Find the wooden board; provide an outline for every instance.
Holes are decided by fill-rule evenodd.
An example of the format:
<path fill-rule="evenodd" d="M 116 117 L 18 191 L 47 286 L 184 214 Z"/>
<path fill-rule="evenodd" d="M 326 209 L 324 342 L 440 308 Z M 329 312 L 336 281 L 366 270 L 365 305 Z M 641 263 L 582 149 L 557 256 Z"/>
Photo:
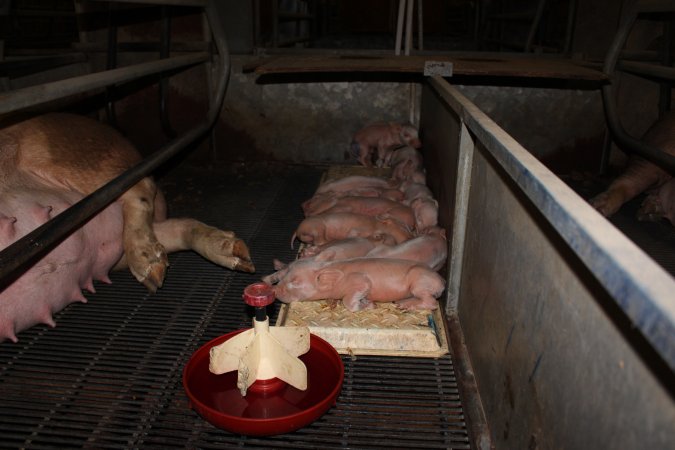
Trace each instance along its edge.
<path fill-rule="evenodd" d="M 275 326 L 307 326 L 312 333 L 324 339 L 334 346 L 339 353 L 357 355 L 378 355 L 424 357 L 437 357 L 448 353 L 448 343 L 443 314 L 441 308 L 434 310 L 406 311 L 398 309 L 393 303 L 377 303 L 375 309 L 355 312 L 348 311 L 340 301 L 327 299 L 318 301 L 298 302 L 282 305 Z M 361 166 L 331 166 L 323 175 L 321 183 L 352 175 L 376 176 L 386 178 L 390 176 L 391 168 L 368 168 Z"/>
<path fill-rule="evenodd" d="M 470 55 L 457 56 L 439 55 L 407 56 L 375 55 L 286 55 L 269 58 L 255 68 L 256 74 L 307 73 L 367 72 L 423 73 L 425 61 L 452 62 L 454 75 L 481 76 L 568 79 L 602 82 L 607 80 L 606 74 L 568 59 L 554 58 L 482 56 L 478 53 Z"/>

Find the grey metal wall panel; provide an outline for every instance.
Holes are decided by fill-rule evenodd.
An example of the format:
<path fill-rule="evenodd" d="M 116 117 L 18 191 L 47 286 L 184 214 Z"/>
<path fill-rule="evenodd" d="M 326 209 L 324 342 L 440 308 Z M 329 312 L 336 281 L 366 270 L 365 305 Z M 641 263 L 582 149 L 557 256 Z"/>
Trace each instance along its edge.
<path fill-rule="evenodd" d="M 443 102 L 456 112 L 444 115 L 448 121 L 454 117 L 467 127 L 475 141 L 470 174 L 465 236 L 452 236 L 463 241 L 458 303 L 459 316 L 491 434 L 497 448 L 666 448 L 675 442 L 675 405 L 673 401 L 673 372 L 670 365 L 675 282 L 648 258 L 474 106 L 443 81 L 436 79 L 423 97 L 422 118 L 428 108 L 443 110 L 432 102 Z M 453 159 L 454 144 L 438 142 L 425 143 L 425 154 L 434 154 L 431 160 Z M 428 127 L 451 126 L 440 121 L 421 121 L 425 135 L 437 133 Z M 451 184 L 458 174 L 444 171 L 442 183 Z M 440 208 L 450 208 L 447 197 Z"/>

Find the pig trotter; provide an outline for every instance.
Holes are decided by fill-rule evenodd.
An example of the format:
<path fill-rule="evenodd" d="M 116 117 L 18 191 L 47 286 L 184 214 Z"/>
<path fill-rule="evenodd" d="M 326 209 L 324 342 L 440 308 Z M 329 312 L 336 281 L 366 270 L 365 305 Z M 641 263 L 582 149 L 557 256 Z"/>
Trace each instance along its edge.
<path fill-rule="evenodd" d="M 438 305 L 438 301 L 434 297 L 430 296 L 426 296 L 422 298 L 413 297 L 397 301 L 395 303 L 398 308 L 405 310 L 424 310 L 426 309 L 433 310 L 437 309 Z"/>
<path fill-rule="evenodd" d="M 593 207 L 605 217 L 609 217 L 618 211 L 625 201 L 625 196 L 622 190 L 617 188 L 611 188 L 606 191 L 592 198 L 589 202 Z"/>
<path fill-rule="evenodd" d="M 149 242 L 143 246 L 137 246 L 130 248 L 125 251 L 127 262 L 130 270 L 137 280 L 143 284 L 150 292 L 154 293 L 162 286 L 166 270 L 169 264 L 167 255 L 162 245 L 158 242 Z"/>
<path fill-rule="evenodd" d="M 249 250 L 246 245 L 241 239 L 237 238 L 233 232 L 225 231 L 212 227 L 206 225 L 196 221 L 192 221 L 193 223 L 189 235 L 188 242 L 188 246 L 210 261 L 225 267 L 235 270 L 252 273 L 255 272 L 255 268 L 251 260 Z"/>
<path fill-rule="evenodd" d="M 662 205 L 659 197 L 656 193 L 652 193 L 647 196 L 642 203 L 637 213 L 637 217 L 639 221 L 659 221 L 664 217 L 665 213 L 664 209 Z"/>
<path fill-rule="evenodd" d="M 354 312 L 366 309 L 370 309 L 374 308 L 374 304 L 367 298 L 372 286 L 371 280 L 364 273 L 352 273 L 346 277 L 345 284 L 350 286 L 350 292 L 342 298 L 343 304 L 349 311 Z"/>

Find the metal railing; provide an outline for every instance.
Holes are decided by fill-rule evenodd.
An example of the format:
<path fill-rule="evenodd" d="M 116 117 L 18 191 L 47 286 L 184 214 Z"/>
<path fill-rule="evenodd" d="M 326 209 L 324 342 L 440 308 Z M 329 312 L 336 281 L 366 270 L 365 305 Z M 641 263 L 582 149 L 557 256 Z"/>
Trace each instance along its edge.
<path fill-rule="evenodd" d="M 662 90 L 666 91 L 665 97 L 670 97 L 670 84 L 675 78 L 675 69 L 666 65 L 659 65 L 652 64 L 620 61 L 623 47 L 635 23 L 640 15 L 644 13 L 668 13 L 675 12 L 675 2 L 663 0 L 645 0 L 636 3 L 626 15 L 617 32 L 604 61 L 603 72 L 611 79 L 615 79 L 616 70 L 627 72 L 650 79 L 656 79 L 662 83 Z M 614 140 L 621 149 L 632 154 L 636 154 L 649 160 L 670 173 L 675 175 L 675 157 L 658 149 L 648 145 L 628 134 L 620 122 L 617 110 L 616 93 L 616 83 L 609 83 L 601 87 L 603 103 L 607 125 Z M 664 53 L 670 60 L 669 51 L 671 34 L 667 26 L 664 31 Z M 665 64 L 673 63 L 671 61 L 664 61 Z"/>
<path fill-rule="evenodd" d="M 210 130 L 215 123 L 220 112 L 229 80 L 230 70 L 230 58 L 224 31 L 218 19 L 214 1 L 176 0 L 162 1 L 144 0 L 140 3 L 203 6 L 218 55 L 218 79 L 205 120 L 184 134 L 172 140 L 160 149 L 63 212 L 4 249 L 0 254 L 0 289 L 10 283 L 37 257 L 48 251 L 143 178 Z M 209 53 L 199 53 L 194 55 L 178 56 L 83 76 L 18 90 L 0 95 L 0 113 L 18 110 L 68 96 L 158 73 L 187 68 L 210 61 Z"/>

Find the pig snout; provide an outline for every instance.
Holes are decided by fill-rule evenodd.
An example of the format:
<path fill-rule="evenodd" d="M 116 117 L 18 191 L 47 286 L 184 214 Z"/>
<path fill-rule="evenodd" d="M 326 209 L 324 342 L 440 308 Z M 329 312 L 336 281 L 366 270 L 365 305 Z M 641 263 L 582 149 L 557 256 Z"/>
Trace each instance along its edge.
<path fill-rule="evenodd" d="M 437 200 L 425 198 L 418 198 L 411 203 L 411 207 L 413 210 L 415 218 L 415 226 L 418 233 L 423 232 L 429 228 L 437 225 L 438 221 L 438 205 Z"/>
<path fill-rule="evenodd" d="M 403 126 L 400 137 L 401 139 L 401 144 L 409 145 L 414 148 L 421 148 L 422 144 L 419 138 L 419 134 L 417 128 L 414 126 L 409 124 Z"/>

